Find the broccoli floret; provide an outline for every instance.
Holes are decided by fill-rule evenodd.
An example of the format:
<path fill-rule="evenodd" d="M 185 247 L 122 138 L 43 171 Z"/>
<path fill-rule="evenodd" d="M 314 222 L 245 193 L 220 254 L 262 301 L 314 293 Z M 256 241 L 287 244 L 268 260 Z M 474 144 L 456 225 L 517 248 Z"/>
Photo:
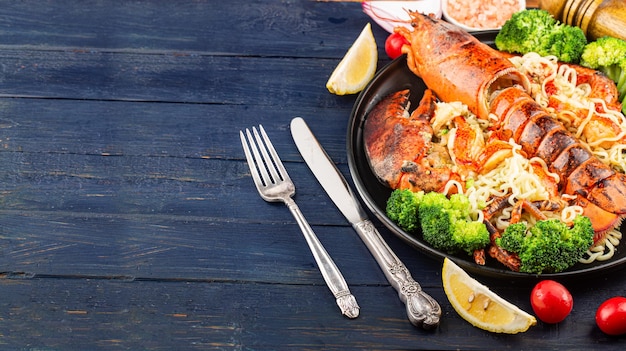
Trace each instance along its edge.
<path fill-rule="evenodd" d="M 386 210 L 387 216 L 402 229 L 410 233 L 416 232 L 421 229 L 424 240 L 437 249 L 450 253 L 465 252 L 472 254 L 474 250 L 484 248 L 489 242 L 489 234 L 486 227 L 483 223 L 470 220 L 470 205 L 469 200 L 466 196 L 459 194 L 452 195 L 449 199 L 443 194 L 436 192 L 419 192 L 415 193 L 409 190 L 394 190 L 387 201 Z"/>
<path fill-rule="evenodd" d="M 419 207 L 418 215 L 424 240 L 437 249 L 448 252 L 455 251 L 451 233 L 452 221 L 452 212 L 445 209 L 450 207 L 450 201 L 443 194 L 435 192 L 430 192 L 425 194 Z"/>
<path fill-rule="evenodd" d="M 594 231 L 589 218 L 584 216 L 577 216 L 574 220 L 571 229 L 564 223 L 557 219 L 551 219 L 539 221 L 533 226 L 529 228 L 523 223 L 511 224 L 504 232 L 501 238 L 496 239 L 496 243 L 506 250 L 518 254 L 521 262 L 520 271 L 523 272 L 539 274 L 544 273 L 555 273 L 563 271 L 577 263 L 593 242 Z"/>
<path fill-rule="evenodd" d="M 455 251 L 463 251 L 470 255 L 472 255 L 475 250 L 483 248 L 489 243 L 489 233 L 484 223 L 476 221 L 458 219 L 453 222 L 451 231 L 452 233 L 452 241 L 455 247 Z"/>
<path fill-rule="evenodd" d="M 536 33 L 547 32 L 556 25 L 556 20 L 546 11 L 532 9 L 514 13 L 509 20 L 506 21 L 495 38 L 495 43 L 498 50 L 520 53 L 526 53 L 531 51 L 539 45 L 541 37 L 536 35 Z"/>
<path fill-rule="evenodd" d="M 556 26 L 557 29 L 552 32 L 550 36 L 548 36 L 538 52 L 542 56 L 554 55 L 561 61 L 571 63 L 578 63 L 587 41 L 586 37 L 580 28 L 561 24 L 563 25 Z"/>
<path fill-rule="evenodd" d="M 495 45 L 499 50 L 523 54 L 535 52 L 543 56 L 554 55 L 562 62 L 578 62 L 587 41 L 586 37 L 581 28 L 560 23 L 548 11 L 537 9 L 529 9 L 514 13 L 504 24 L 495 39 Z"/>
<path fill-rule="evenodd" d="M 409 190 L 405 190 L 397 189 L 392 192 L 387 202 L 386 211 L 387 216 L 402 229 L 407 232 L 415 232 L 419 227 L 418 215 L 417 214 L 419 202 L 424 193 L 420 192 L 415 193 Z"/>
<path fill-rule="evenodd" d="M 475 249 L 484 248 L 489 242 L 489 234 L 485 225 L 480 222 L 472 221 L 469 216 L 470 208 L 470 203 L 466 196 L 459 194 L 454 194 L 448 199 L 445 195 L 435 192 L 431 192 L 424 195 L 419 205 L 418 214 L 424 240 L 437 249 L 450 253 L 465 252 L 471 255 Z"/>
<path fill-rule="evenodd" d="M 500 238 L 497 239 L 497 244 L 502 247 L 511 252 L 518 253 L 522 251 L 523 243 L 526 235 L 527 227 L 525 223 L 520 222 L 509 225 L 506 229 L 504 235 Z"/>
<path fill-rule="evenodd" d="M 460 194 L 454 194 L 449 197 L 450 205 L 450 210 L 454 212 L 456 218 L 463 219 L 468 219 L 470 215 L 470 210 L 471 206 L 468 197 Z"/>
<path fill-rule="evenodd" d="M 582 53 L 580 63 L 583 66 L 601 71 L 616 83 L 619 94 L 619 98 L 622 104 L 622 112 L 626 115 L 626 42 L 620 38 L 608 37 L 602 37 L 586 45 Z"/>

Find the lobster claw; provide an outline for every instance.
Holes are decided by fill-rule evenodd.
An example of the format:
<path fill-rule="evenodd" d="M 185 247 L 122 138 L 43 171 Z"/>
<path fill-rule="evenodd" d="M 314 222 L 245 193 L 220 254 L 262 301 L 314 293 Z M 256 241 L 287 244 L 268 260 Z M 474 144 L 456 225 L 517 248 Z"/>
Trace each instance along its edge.
<path fill-rule="evenodd" d="M 433 92 L 427 89 L 414 112 L 409 116 L 409 90 L 405 90 L 394 93 L 380 101 L 369 114 L 365 122 L 363 135 L 366 153 L 371 168 L 381 182 L 393 189 L 410 189 L 414 191 L 441 191 L 449 180 L 455 176 L 449 167 L 445 167 L 452 162 L 447 151 L 434 146 L 432 140 L 434 132 L 430 122 L 436 110 L 436 98 Z"/>
<path fill-rule="evenodd" d="M 364 133 L 363 135 L 366 154 L 371 168 L 379 180 L 393 189 L 398 182 L 400 169 L 404 161 L 403 158 L 404 154 L 400 154 L 395 150 L 402 151 L 402 140 L 411 140 L 406 138 L 407 130 L 405 123 L 399 124 L 397 129 L 393 126 L 398 121 L 408 121 L 409 95 L 410 91 L 407 89 L 391 94 L 376 104 L 374 108 L 369 113 L 364 125 Z M 393 141 L 396 137 L 399 141 Z"/>

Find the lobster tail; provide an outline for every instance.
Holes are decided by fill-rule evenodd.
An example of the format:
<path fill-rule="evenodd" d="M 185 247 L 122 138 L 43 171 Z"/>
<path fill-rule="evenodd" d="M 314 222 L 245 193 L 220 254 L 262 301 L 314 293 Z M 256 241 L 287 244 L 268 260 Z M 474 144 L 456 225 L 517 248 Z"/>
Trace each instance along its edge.
<path fill-rule="evenodd" d="M 606 210 L 606 211 L 620 215 L 626 215 L 626 176 L 623 174 L 614 172 L 611 176 L 602 179 L 595 182 L 593 186 L 589 190 L 587 197 L 590 201 Z"/>
<path fill-rule="evenodd" d="M 496 131 L 499 135 L 509 135 L 520 145 L 529 158 L 538 157 L 545 161 L 551 171 L 560 176 L 560 187 L 564 193 L 577 196 L 577 203 L 583 207 L 585 214 L 591 218 L 596 231 L 605 231 L 612 228 L 620 222 L 620 216 L 626 214 L 626 177 L 601 161 L 590 152 L 574 137 L 566 129 L 561 122 L 551 117 L 546 110 L 520 89 L 512 87 L 506 89 L 495 95 L 490 103 L 492 113 L 497 114 L 501 119 Z"/>
<path fill-rule="evenodd" d="M 585 198 L 578 196 L 574 201 L 575 204 L 581 206 L 583 209 L 583 214 L 591 219 L 595 234 L 594 237 L 594 243 L 596 243 L 603 238 L 605 233 L 606 233 L 620 224 L 622 220 L 620 216 L 616 215 L 615 213 L 609 212 L 596 205 Z"/>

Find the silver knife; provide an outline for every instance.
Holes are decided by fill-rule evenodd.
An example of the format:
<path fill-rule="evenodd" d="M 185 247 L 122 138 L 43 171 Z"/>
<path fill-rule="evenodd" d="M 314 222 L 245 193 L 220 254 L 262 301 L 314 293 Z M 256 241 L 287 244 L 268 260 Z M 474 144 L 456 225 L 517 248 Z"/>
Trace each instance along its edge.
<path fill-rule="evenodd" d="M 347 182 L 314 136 L 304 120 L 297 116 L 291 122 L 291 133 L 297 147 L 305 161 L 319 182 L 335 204 L 351 224 L 370 251 L 383 271 L 390 284 L 396 289 L 401 300 L 405 303 L 408 318 L 413 325 L 427 329 L 435 328 L 440 323 L 441 309 L 437 301 L 423 291 L 421 287 L 412 277 L 409 271 L 383 239 L 373 224 L 367 217 L 359 202 L 352 192 Z"/>

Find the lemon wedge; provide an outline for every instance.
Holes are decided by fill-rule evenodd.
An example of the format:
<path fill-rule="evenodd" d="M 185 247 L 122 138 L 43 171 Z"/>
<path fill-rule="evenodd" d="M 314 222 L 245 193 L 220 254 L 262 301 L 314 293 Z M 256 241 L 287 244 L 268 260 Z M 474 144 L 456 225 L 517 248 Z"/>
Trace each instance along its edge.
<path fill-rule="evenodd" d="M 332 73 L 326 84 L 326 88 L 332 93 L 338 95 L 354 94 L 360 92 L 374 76 L 377 67 L 378 55 L 377 46 L 372 32 L 370 23 L 368 23 Z"/>
<path fill-rule="evenodd" d="M 453 307 L 461 317 L 476 327 L 492 332 L 514 334 L 526 331 L 537 323 L 536 318 L 508 302 L 468 275 L 465 271 L 450 260 L 445 257 L 443 265 L 442 277 L 445 294 Z"/>

